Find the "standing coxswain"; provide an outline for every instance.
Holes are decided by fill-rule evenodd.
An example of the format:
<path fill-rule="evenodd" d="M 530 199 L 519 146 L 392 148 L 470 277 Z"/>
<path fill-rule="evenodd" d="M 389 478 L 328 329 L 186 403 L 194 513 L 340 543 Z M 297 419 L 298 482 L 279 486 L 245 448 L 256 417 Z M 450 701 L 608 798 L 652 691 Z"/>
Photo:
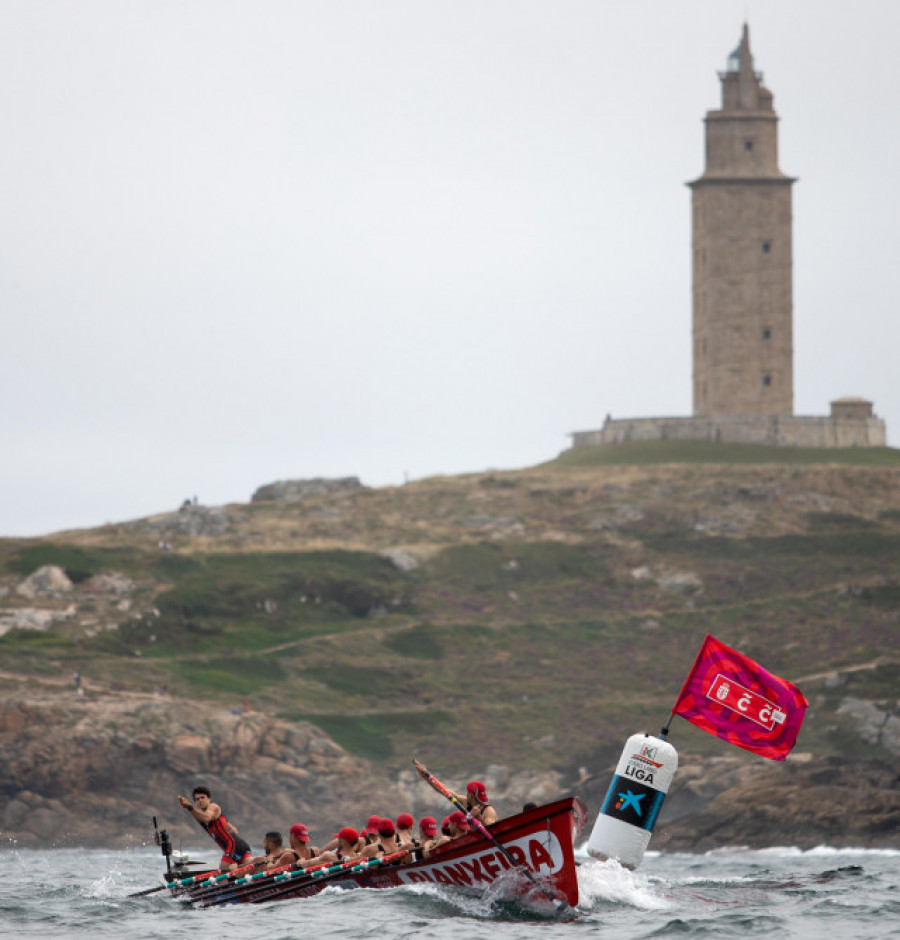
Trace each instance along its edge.
<path fill-rule="evenodd" d="M 196 786 L 192 792 L 193 802 L 179 794 L 178 801 L 208 833 L 221 849 L 223 853 L 220 864 L 220 871 L 229 871 L 252 860 L 253 854 L 249 845 L 239 834 L 237 828 L 227 820 L 218 804 L 211 801 L 211 791 L 206 786 Z"/>

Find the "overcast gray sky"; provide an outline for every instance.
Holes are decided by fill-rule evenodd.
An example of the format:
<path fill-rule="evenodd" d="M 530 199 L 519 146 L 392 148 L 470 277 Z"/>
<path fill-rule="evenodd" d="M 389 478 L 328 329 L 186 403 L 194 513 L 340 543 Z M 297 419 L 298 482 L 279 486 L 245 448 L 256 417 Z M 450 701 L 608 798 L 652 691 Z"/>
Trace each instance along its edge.
<path fill-rule="evenodd" d="M 794 188 L 795 412 L 824 415 L 832 398 L 853 393 L 873 399 L 894 447 L 900 440 L 897 220 L 900 216 L 900 116 L 898 112 L 900 4 L 886 0 L 475 0 L 471 2 L 304 0 L 0 0 L 0 312 L 0 535 L 37 534 L 168 511 L 195 494 L 207 505 L 248 500 L 257 485 L 281 478 L 357 475 L 371 486 L 437 474 L 534 465 L 568 447 L 567 431 L 597 428 L 605 417 L 691 413 L 690 192 L 683 184 L 703 172 L 703 115 L 720 102 L 718 75 L 748 18 L 753 52 L 780 115 L 780 168 L 801 180 Z"/>

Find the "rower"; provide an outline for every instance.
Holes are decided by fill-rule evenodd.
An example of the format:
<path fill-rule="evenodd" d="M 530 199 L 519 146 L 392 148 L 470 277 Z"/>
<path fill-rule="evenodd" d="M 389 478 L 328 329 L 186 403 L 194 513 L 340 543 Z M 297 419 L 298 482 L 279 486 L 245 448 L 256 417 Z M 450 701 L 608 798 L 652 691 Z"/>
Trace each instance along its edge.
<path fill-rule="evenodd" d="M 253 858 L 252 863 L 256 872 L 277 867 L 294 861 L 292 850 L 284 848 L 282 834 L 277 831 L 270 831 L 265 834 L 263 842 L 264 855 Z"/>
<path fill-rule="evenodd" d="M 342 862 L 354 858 L 359 857 L 359 852 L 358 848 L 359 840 L 359 835 L 357 831 L 351 827 L 344 827 L 334 836 L 338 839 L 338 843 L 335 853 L 335 861 Z"/>
<path fill-rule="evenodd" d="M 300 822 L 291 826 L 289 832 L 289 841 L 290 847 L 289 851 L 294 857 L 285 861 L 298 862 L 309 861 L 320 854 L 320 850 L 311 844 L 308 827 Z"/>
<path fill-rule="evenodd" d="M 438 834 L 438 828 L 436 820 L 433 817 L 427 816 L 421 819 L 419 825 L 419 845 L 423 857 L 427 857 L 429 853 L 436 845 Z"/>
<path fill-rule="evenodd" d="M 373 844 L 368 846 L 363 850 L 362 855 L 368 858 L 389 855 L 397 852 L 398 848 L 394 823 L 390 818 L 382 818 L 379 822 L 377 833 L 377 841 Z"/>
<path fill-rule="evenodd" d="M 414 820 L 413 816 L 408 813 L 402 813 L 398 815 L 396 823 L 396 837 L 398 845 L 402 847 L 407 846 L 416 847 L 417 841 L 413 832 Z"/>
<path fill-rule="evenodd" d="M 456 810 L 447 817 L 451 835 L 450 836 L 451 840 L 459 839 L 471 832 L 473 828 L 466 816 L 462 811 Z"/>
<path fill-rule="evenodd" d="M 480 821 L 483 825 L 488 826 L 497 821 L 498 814 L 489 801 L 485 785 L 481 781 L 473 780 L 468 783 L 466 797 L 466 808 L 469 813 Z"/>
<path fill-rule="evenodd" d="M 363 836 L 366 845 L 377 843 L 377 835 L 378 827 L 382 817 L 376 814 L 372 814 L 367 819 L 365 828 L 363 830 Z"/>
<path fill-rule="evenodd" d="M 211 801 L 211 791 L 206 786 L 196 786 L 192 793 L 193 803 L 180 794 L 177 800 L 207 832 L 219 846 L 223 853 L 220 864 L 220 871 L 228 871 L 253 859 L 249 844 L 239 834 L 237 828 L 226 819 L 219 805 Z"/>
<path fill-rule="evenodd" d="M 368 845 L 373 844 L 377 841 L 377 828 L 381 818 L 377 813 L 369 816 L 365 827 L 359 831 L 356 848 L 359 853 Z M 324 844 L 321 851 L 324 853 L 328 852 L 332 853 L 336 852 L 338 845 L 338 839 L 337 834 L 330 841 Z M 349 829 L 353 827 L 345 827 Z"/>
<path fill-rule="evenodd" d="M 437 841 L 434 848 L 439 848 L 468 834 L 472 828 L 463 812 L 456 810 L 444 819 L 442 826 L 442 831 L 443 835 Z"/>
<path fill-rule="evenodd" d="M 360 839 L 357 829 L 347 826 L 334 835 L 334 849 L 325 849 L 317 856 L 307 861 L 297 861 L 297 867 L 302 868 L 316 867 L 320 865 L 346 862 L 360 857 L 358 846 Z"/>

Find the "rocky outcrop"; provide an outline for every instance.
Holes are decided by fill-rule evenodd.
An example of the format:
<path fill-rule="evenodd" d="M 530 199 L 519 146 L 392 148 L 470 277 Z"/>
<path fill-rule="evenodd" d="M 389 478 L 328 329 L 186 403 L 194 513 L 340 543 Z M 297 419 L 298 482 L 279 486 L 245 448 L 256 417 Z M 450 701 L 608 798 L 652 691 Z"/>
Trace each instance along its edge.
<path fill-rule="evenodd" d="M 37 696 L 9 695 L 0 704 L 0 844 L 24 846 L 74 845 L 105 846 L 140 844 L 148 839 L 151 817 L 156 815 L 178 844 L 203 845 L 205 837 L 176 803 L 175 797 L 204 782 L 256 848 L 267 829 L 285 830 L 296 820 L 310 825 L 317 840 L 324 841 L 339 825 L 357 824 L 372 812 L 444 815 L 449 806 L 405 767 L 397 771 L 349 755 L 319 729 L 309 723 L 278 720 L 261 713 L 149 695 L 92 689 L 82 698 L 70 683 Z M 900 759 L 881 752 L 870 760 L 817 759 L 801 753 L 778 765 L 728 755 L 708 758 L 685 753 L 653 837 L 653 848 L 674 851 L 702 851 L 730 845 L 900 846 Z M 515 771 L 499 764 L 452 775 L 455 786 L 472 776 L 484 781 L 500 814 L 517 812 L 525 802 L 547 802 L 568 791 L 583 796 L 594 820 L 612 774 L 589 776 L 582 769 L 570 788 L 557 771 Z"/>
<path fill-rule="evenodd" d="M 363 488 L 360 480 L 356 477 L 330 479 L 320 478 L 280 481 L 273 482 L 259 487 L 252 496 L 251 501 L 255 503 L 265 501 L 298 502 L 313 497 L 346 492 L 353 492 Z"/>
<path fill-rule="evenodd" d="M 28 607 L 0 610 L 0 636 L 14 629 L 47 631 L 55 622 L 72 617 L 76 611 L 74 605 L 70 605 L 62 610 L 45 609 Z"/>
<path fill-rule="evenodd" d="M 134 588 L 134 582 L 120 573 L 112 571 L 95 574 L 87 578 L 79 584 L 79 589 L 83 592 L 90 594 L 110 594 L 122 596 L 129 594 Z"/>
<path fill-rule="evenodd" d="M 210 508 L 185 502 L 177 512 L 155 518 L 142 524 L 149 534 L 165 539 L 178 536 L 199 537 L 219 537 L 233 533 L 241 521 L 241 517 L 236 514 L 227 512 L 220 508 Z"/>
<path fill-rule="evenodd" d="M 668 824 L 662 815 L 656 847 L 672 850 L 702 851 L 729 845 L 763 846 L 780 844 L 809 848 L 824 844 L 835 846 L 899 846 L 900 842 L 900 762 L 893 760 L 845 760 L 838 757 L 801 763 L 787 763 L 779 767 L 763 766 L 757 772 L 744 775 L 698 810 Z"/>
<path fill-rule="evenodd" d="M 47 690 L 39 699 L 11 696 L 0 702 L 0 844 L 23 846 L 108 846 L 140 844 L 149 838 L 151 817 L 155 815 L 177 843 L 205 845 L 205 837 L 175 801 L 178 793 L 188 794 L 197 783 L 205 784 L 256 849 L 265 830 L 287 828 L 294 822 L 304 820 L 322 843 L 341 825 L 359 825 L 371 812 L 445 815 L 451 807 L 407 768 L 395 774 L 349 755 L 319 729 L 305 722 L 287 722 L 242 709 L 227 711 L 208 705 L 156 696 L 95 690 L 81 699 L 70 686 Z M 513 813 L 529 800 L 544 803 L 560 793 L 561 777 L 554 771 L 515 773 L 501 765 L 472 769 L 470 776 L 484 780 L 500 812 Z"/>
<path fill-rule="evenodd" d="M 900 755 L 900 717 L 872 702 L 849 697 L 842 701 L 838 709 L 838 714 L 848 715 L 856 719 L 859 737 L 866 743 L 886 749 L 895 755 Z"/>
<path fill-rule="evenodd" d="M 45 631 L 65 626 L 70 635 L 75 631 L 87 636 L 95 635 L 100 629 L 115 629 L 122 614 L 131 608 L 131 595 L 135 588 L 135 582 L 121 573 L 113 570 L 98 573 L 72 581 L 64 568 L 52 564 L 38 568 L 14 586 L 14 590 L 4 587 L 0 592 L 0 637 L 12 630 Z M 28 598 L 27 606 L 15 606 L 20 597 Z"/>
<path fill-rule="evenodd" d="M 709 758 L 682 753 L 679 767 L 654 831 L 652 847 L 658 850 L 698 852 L 729 846 L 764 847 L 778 844 L 810 848 L 818 845 L 900 848 L 900 760 L 886 756 L 863 760 L 848 760 L 797 754 L 781 765 L 729 755 Z M 599 806 L 611 777 L 609 773 L 576 788 L 592 807 Z"/>
<path fill-rule="evenodd" d="M 146 839 L 152 814 L 159 816 L 175 838 L 195 843 L 201 834 L 175 801 L 177 793 L 188 793 L 196 783 L 206 783 L 256 847 L 266 829 L 285 829 L 293 822 L 304 819 L 322 839 L 340 825 L 366 817 L 374 802 L 401 806 L 398 789 L 365 762 L 350 756 L 312 724 L 279 721 L 256 712 L 228 712 L 198 703 L 173 701 L 163 697 L 92 693 L 82 700 L 67 692 L 71 704 L 62 707 L 59 697 L 49 696 L 45 703 L 9 698 L 0 704 L 0 841 L 21 845 L 117 845 L 138 843 Z"/>

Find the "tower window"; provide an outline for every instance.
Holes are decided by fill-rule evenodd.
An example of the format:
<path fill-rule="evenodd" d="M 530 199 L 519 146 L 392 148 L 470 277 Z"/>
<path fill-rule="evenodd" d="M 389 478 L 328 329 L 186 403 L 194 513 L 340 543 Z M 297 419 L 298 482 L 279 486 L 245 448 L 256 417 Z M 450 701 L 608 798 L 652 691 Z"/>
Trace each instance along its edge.
<path fill-rule="evenodd" d="M 765 340 L 769 340 L 771 337 L 771 329 L 767 327 L 762 330 L 762 338 Z"/>
<path fill-rule="evenodd" d="M 769 253 L 771 249 L 771 243 L 768 241 L 762 241 L 762 249 L 763 253 Z"/>
<path fill-rule="evenodd" d="M 771 386 L 771 376 L 767 374 L 768 375 L 764 375 L 762 380 L 763 386 L 767 387 Z"/>
<path fill-rule="evenodd" d="M 751 140 L 746 140 L 744 145 L 746 151 L 752 151 L 753 149 L 753 141 Z"/>

